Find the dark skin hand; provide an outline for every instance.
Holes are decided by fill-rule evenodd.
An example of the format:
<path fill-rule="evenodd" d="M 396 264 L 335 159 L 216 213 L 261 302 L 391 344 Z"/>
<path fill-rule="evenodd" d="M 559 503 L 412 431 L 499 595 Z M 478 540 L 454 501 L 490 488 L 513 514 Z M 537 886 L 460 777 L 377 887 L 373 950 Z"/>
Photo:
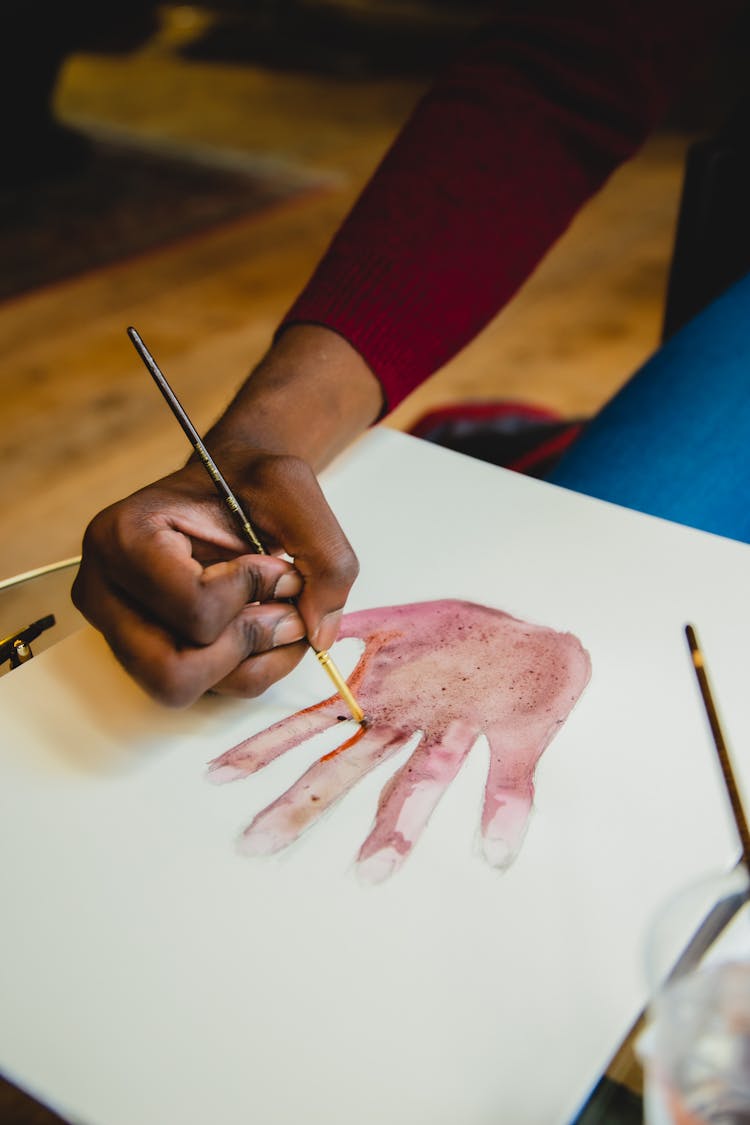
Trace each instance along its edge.
<path fill-rule="evenodd" d="M 307 650 L 307 639 L 318 649 L 330 647 L 336 638 L 342 609 L 359 569 L 356 557 L 317 483 L 316 473 L 375 418 L 381 410 L 380 386 L 359 355 L 343 338 L 325 328 L 301 325 L 288 329 L 248 380 L 227 411 L 206 438 L 207 445 L 242 503 L 269 554 L 252 555 L 202 465 L 196 461 L 104 510 L 90 523 L 84 538 L 82 563 L 72 591 L 75 605 L 104 636 L 123 667 L 152 697 L 169 706 L 187 706 L 207 691 L 254 697 L 292 670 Z M 284 552 L 294 563 L 273 555 Z"/>

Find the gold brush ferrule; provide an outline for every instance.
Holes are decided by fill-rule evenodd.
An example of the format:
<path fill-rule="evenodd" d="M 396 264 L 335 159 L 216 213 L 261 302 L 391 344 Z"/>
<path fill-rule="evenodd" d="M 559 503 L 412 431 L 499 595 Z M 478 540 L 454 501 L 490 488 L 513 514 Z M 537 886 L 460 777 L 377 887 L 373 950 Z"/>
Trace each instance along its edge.
<path fill-rule="evenodd" d="M 366 716 L 359 705 L 345 680 L 327 651 L 323 650 L 314 650 L 318 660 L 326 672 L 349 709 L 352 716 L 356 722 L 361 724 Z"/>

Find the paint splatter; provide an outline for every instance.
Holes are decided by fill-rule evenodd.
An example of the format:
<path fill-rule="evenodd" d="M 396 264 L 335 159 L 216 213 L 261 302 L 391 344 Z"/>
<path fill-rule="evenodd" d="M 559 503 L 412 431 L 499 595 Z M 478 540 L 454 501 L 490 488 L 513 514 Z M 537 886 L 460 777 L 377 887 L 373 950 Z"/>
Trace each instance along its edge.
<path fill-rule="evenodd" d="M 374 824 L 358 855 L 359 870 L 367 880 L 378 883 L 393 873 L 411 852 L 439 801 L 481 733 L 488 737 L 490 760 L 481 819 L 481 837 L 485 857 L 492 866 L 506 868 L 518 854 L 525 832 L 534 793 L 533 776 L 538 760 L 584 690 L 591 674 L 588 654 L 574 635 L 523 622 L 501 611 L 465 601 L 443 600 L 360 611 L 344 616 L 340 636 L 361 638 L 366 646 L 348 682 L 368 716 L 368 725 L 342 740 L 342 745 L 313 764 L 291 788 L 256 816 L 243 835 L 243 850 L 252 855 L 273 854 L 293 842 L 370 770 L 397 752 L 417 730 L 423 736 L 405 764 L 390 778 L 381 793 Z M 211 779 L 222 782 L 247 777 L 318 732 L 336 725 L 345 713 L 339 698 L 334 696 L 247 739 L 209 764 Z"/>

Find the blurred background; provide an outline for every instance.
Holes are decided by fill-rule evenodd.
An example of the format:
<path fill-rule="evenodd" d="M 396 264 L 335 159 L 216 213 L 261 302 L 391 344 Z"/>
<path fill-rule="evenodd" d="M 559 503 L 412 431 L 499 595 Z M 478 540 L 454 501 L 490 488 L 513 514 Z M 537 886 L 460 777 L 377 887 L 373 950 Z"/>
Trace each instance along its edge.
<path fill-rule="evenodd" d="M 434 73 L 487 13 L 482 0 L 210 0 L 202 5 L 73 1 L 64 5 L 10 3 L 4 16 L 5 48 L 2 71 L 5 153 L 0 181 L 0 448 L 4 481 L 0 493 L 0 579 L 78 553 L 83 528 L 94 512 L 185 460 L 184 439 L 163 407 L 125 335 L 126 325 L 136 325 L 200 428 L 205 430 L 267 346 L 274 328 L 311 271 L 336 227 Z M 583 212 L 517 297 L 485 332 L 386 421 L 404 429 L 434 406 L 468 400 L 507 399 L 557 411 L 564 417 L 587 417 L 617 388 L 658 342 L 687 145 L 723 103 L 730 65 L 696 77 L 695 87 L 668 123 Z"/>

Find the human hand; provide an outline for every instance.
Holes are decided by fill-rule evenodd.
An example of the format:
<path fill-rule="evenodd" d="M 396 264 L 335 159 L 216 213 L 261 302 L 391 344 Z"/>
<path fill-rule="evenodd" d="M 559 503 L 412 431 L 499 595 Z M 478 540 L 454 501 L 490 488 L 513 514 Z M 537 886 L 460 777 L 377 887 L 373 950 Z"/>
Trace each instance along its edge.
<path fill-rule="evenodd" d="M 242 849 L 252 855 L 271 854 L 291 844 L 364 775 L 398 751 L 416 730 L 422 732 L 421 742 L 381 791 L 375 822 L 357 857 L 361 874 L 375 883 L 391 875 L 410 853 L 440 799 L 480 734 L 488 736 L 490 759 L 481 823 L 484 856 L 493 866 L 506 867 L 513 861 L 522 843 L 533 798 L 533 776 L 538 759 L 571 710 L 590 678 L 590 658 L 575 636 L 524 622 L 498 610 L 455 599 L 362 610 L 345 616 L 339 636 L 364 639 L 364 651 L 348 682 L 368 716 L 365 725 L 310 767 L 290 789 L 255 817 L 243 834 Z M 311 736 L 346 718 L 340 700 L 335 696 L 279 722 L 232 748 L 209 765 L 211 779 L 221 782 L 249 776 Z"/>
<path fill-rule="evenodd" d="M 73 588 L 73 600 L 82 613 L 102 632 L 122 665 L 151 696 L 171 706 L 186 706 L 207 691 L 255 697 L 296 665 L 307 649 L 306 636 L 319 648 L 329 648 L 337 634 L 340 613 L 359 566 L 309 467 L 298 458 L 243 451 L 241 463 L 223 465 L 269 552 L 284 550 L 295 562 L 250 553 L 226 507 L 221 503 L 203 466 L 196 462 L 108 508 L 91 522 L 84 538 L 82 563 Z"/>
<path fill-rule="evenodd" d="M 293 560 L 294 567 L 278 558 L 252 555 L 201 465 L 196 462 L 100 513 L 91 523 L 84 538 L 82 564 L 72 592 L 76 606 L 103 634 L 126 670 L 157 700 L 176 707 L 189 704 L 207 690 L 253 697 L 291 670 L 306 651 L 304 636 L 318 649 L 328 649 L 336 639 L 341 610 L 358 571 L 357 558 L 321 492 L 315 475 L 377 416 L 383 404 L 379 382 L 352 346 L 340 335 L 319 325 L 292 325 L 276 340 L 205 440 L 269 552 L 283 552 Z M 282 599 L 295 598 L 295 607 Z"/>

